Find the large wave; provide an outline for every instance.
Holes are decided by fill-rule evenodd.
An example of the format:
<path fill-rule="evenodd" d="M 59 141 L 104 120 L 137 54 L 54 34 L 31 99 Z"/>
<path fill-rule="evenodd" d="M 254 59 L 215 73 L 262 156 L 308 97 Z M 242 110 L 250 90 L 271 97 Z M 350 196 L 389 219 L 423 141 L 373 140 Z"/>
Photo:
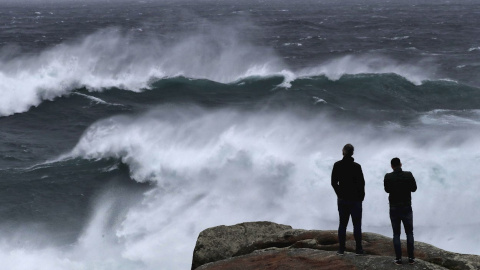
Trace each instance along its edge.
<path fill-rule="evenodd" d="M 141 39 L 118 29 L 105 29 L 74 42 L 61 44 L 35 55 L 4 60 L 0 69 L 0 116 L 28 111 L 30 107 L 69 93 L 81 87 L 96 91 L 118 88 L 136 92 L 159 87 L 158 80 L 181 76 L 180 84 L 184 85 L 189 77 L 229 84 L 238 81 L 242 91 L 253 85 L 243 78 L 281 76 L 280 86 L 287 87 L 298 84 L 310 106 L 337 105 L 342 109 L 357 108 L 360 103 L 377 113 L 386 108 L 394 111 L 415 103 L 413 115 L 419 121 L 413 125 L 396 122 L 355 122 L 353 110 L 345 117 L 323 110 L 305 113 L 307 106 L 265 106 L 257 110 L 230 109 L 227 105 L 212 110 L 189 105 L 167 104 L 140 115 L 111 117 L 90 125 L 71 152 L 60 158 L 100 159 L 117 159 L 128 165 L 132 180 L 151 183 L 151 188 L 137 203 L 131 200 L 120 211 L 117 206 L 132 194 L 127 191 L 106 190 L 95 202 L 89 222 L 75 244 L 60 247 L 47 243 L 51 233 L 29 228 L 8 228 L 3 231 L 14 232 L 0 238 L 0 261 L 8 269 L 189 269 L 196 237 L 201 230 L 216 225 L 258 220 L 268 220 L 308 229 L 335 229 L 338 221 L 334 193 L 330 186 L 330 174 L 333 163 L 341 157 L 341 147 L 348 141 L 356 146 L 355 158 L 364 168 L 367 194 L 364 206 L 364 230 L 390 235 L 387 195 L 383 191 L 383 175 L 389 171 L 389 160 L 395 156 L 401 157 L 406 170 L 411 170 L 417 178 L 419 189 L 414 195 L 416 238 L 449 250 L 468 253 L 480 253 L 476 229 L 480 222 L 479 211 L 470 206 L 480 202 L 474 191 L 480 187 L 472 180 L 480 176 L 474 169 L 480 157 L 473 149 L 478 148 L 478 111 L 456 89 L 476 91 L 462 86 L 430 83 L 419 89 L 397 76 L 343 76 L 364 74 L 395 73 L 418 85 L 433 78 L 433 71 L 420 62 L 413 64 L 401 63 L 382 55 L 345 56 L 297 70 L 291 70 L 273 50 L 245 41 L 237 28 L 214 26 L 211 30 L 176 35 L 171 41 L 154 38 Z M 100 104 L 111 104 L 82 91 L 78 95 Z M 438 94 L 429 105 L 422 101 L 432 98 L 424 93 L 439 90 L 447 95 Z M 190 87 L 195 91 L 214 86 L 203 81 Z M 409 84 L 405 87 L 382 88 L 386 85 Z M 332 81 L 339 80 L 333 87 L 325 78 Z M 448 130 L 454 122 L 458 130 Z M 345 99 L 355 92 L 356 98 Z M 388 102 L 378 103 L 384 97 Z"/>
<path fill-rule="evenodd" d="M 33 55 L 12 57 L 1 57 L 0 78 L 0 117 L 28 111 L 32 106 L 38 106 L 43 100 L 49 100 L 68 94 L 76 88 L 85 87 L 92 91 L 101 91 L 108 88 L 118 88 L 133 91 L 148 89 L 152 81 L 164 78 L 181 76 L 189 78 L 205 79 L 222 83 L 230 83 L 249 77 L 283 76 L 285 80 L 281 86 L 289 87 L 292 81 L 300 77 L 323 75 L 335 81 L 346 74 L 379 73 L 396 73 L 417 84 L 432 77 L 433 71 L 421 63 L 411 64 L 401 63 L 382 55 L 347 56 L 330 60 L 312 67 L 295 70 L 290 69 L 272 49 L 246 41 L 245 36 L 238 27 L 212 25 L 194 32 L 169 35 L 169 39 L 143 37 L 115 28 L 104 29 L 80 39 L 60 44 Z"/>
<path fill-rule="evenodd" d="M 208 227 L 247 221 L 268 220 L 308 229 L 336 229 L 338 220 L 335 195 L 330 185 L 330 174 L 333 163 L 341 157 L 341 147 L 349 141 L 357 147 L 354 157 L 363 167 L 366 180 L 366 195 L 363 220 L 364 230 L 391 235 L 387 195 L 383 190 L 383 175 L 390 171 L 389 160 L 396 155 L 402 159 L 405 170 L 411 170 L 416 178 L 419 188 L 413 195 L 416 240 L 428 242 L 448 250 L 479 254 L 477 227 L 480 222 L 479 210 L 472 206 L 480 203 L 476 191 L 480 188 L 474 180 L 480 176 L 474 169 L 479 159 L 477 134 L 476 128 L 469 131 L 444 130 L 440 133 L 426 124 L 409 129 L 396 125 L 378 126 L 338 119 L 321 114 L 310 117 L 291 109 L 250 111 L 223 109 L 205 109 L 193 106 L 164 105 L 142 115 L 113 117 L 99 121 L 88 128 L 72 151 L 61 158 L 102 159 L 117 159 L 128 165 L 132 179 L 139 182 L 150 182 L 152 188 L 144 194 L 141 201 L 133 202 L 120 211 L 114 207 L 128 198 L 128 191 L 118 192 L 109 189 L 97 199 L 89 224 L 77 242 L 67 247 L 35 245 L 34 237 L 19 245 L 23 232 L 3 237 L 0 243 L 0 259 L 11 269 L 63 269 L 189 269 L 194 245 L 199 232 Z"/>
<path fill-rule="evenodd" d="M 203 78 L 220 82 L 230 82 L 246 76 L 263 76 L 281 71 L 282 64 L 271 50 L 240 41 L 235 29 L 227 27 L 214 27 L 204 32 L 179 35 L 174 42 L 151 38 L 140 39 L 119 29 L 105 29 L 73 42 L 61 44 L 33 56 L 21 57 L 6 61 L 0 70 L 0 89 L 2 97 L 0 104 L 0 115 L 8 115 L 19 112 L 25 112 L 32 106 L 36 106 L 44 100 L 51 99 L 68 93 L 77 87 L 86 87 L 91 90 L 100 90 L 113 87 L 134 91 L 147 88 L 151 79 L 158 78 L 182 76 L 193 78 Z"/>
<path fill-rule="evenodd" d="M 141 205 L 131 208 L 115 230 L 117 239 L 121 239 L 121 259 L 145 263 L 147 269 L 183 269 L 189 266 L 196 237 L 201 230 L 211 226 L 257 220 L 268 220 L 308 229 L 335 229 L 337 225 L 336 199 L 330 184 L 330 174 L 333 162 L 341 158 L 342 145 L 349 141 L 356 146 L 355 158 L 363 167 L 366 180 L 366 198 L 364 204 L 364 230 L 390 235 L 387 194 L 383 190 L 383 176 L 389 170 L 389 160 L 396 156 L 401 157 L 405 169 L 414 172 L 419 188 L 413 196 L 417 240 L 431 243 L 448 250 L 469 253 L 480 253 L 475 228 L 480 223 L 479 212 L 470 206 L 480 203 L 475 191 L 479 188 L 472 180 L 480 176 L 473 168 L 480 157 L 474 149 L 479 145 L 474 131 L 461 137 L 455 131 L 439 133 L 428 128 L 417 127 L 413 131 L 393 126 L 382 127 L 368 126 L 321 116 L 307 119 L 289 111 L 277 112 L 250 112 L 226 110 L 206 110 L 198 108 L 165 106 L 138 117 L 115 117 L 98 122 L 89 128 L 69 156 L 91 159 L 119 158 L 130 167 L 132 178 L 139 182 L 147 181 L 155 183 L 155 188 L 146 194 Z"/>

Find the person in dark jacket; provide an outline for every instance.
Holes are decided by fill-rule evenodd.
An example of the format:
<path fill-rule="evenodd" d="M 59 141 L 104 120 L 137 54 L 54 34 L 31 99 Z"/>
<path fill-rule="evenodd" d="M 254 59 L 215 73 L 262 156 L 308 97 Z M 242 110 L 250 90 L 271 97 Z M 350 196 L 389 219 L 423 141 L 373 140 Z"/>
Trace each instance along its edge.
<path fill-rule="evenodd" d="M 413 215 L 411 197 L 411 192 L 415 192 L 417 189 L 416 181 L 411 172 L 403 171 L 401 162 L 399 158 L 393 158 L 391 161 L 391 165 L 393 172 L 386 174 L 384 178 L 384 187 L 386 192 L 389 193 L 390 216 L 393 232 L 393 243 L 396 256 L 394 263 L 400 265 L 402 264 L 402 254 L 400 237 L 401 231 L 401 223 L 403 223 L 407 239 L 407 244 L 408 260 L 410 264 L 415 264 L 414 249 L 413 222 Z"/>
<path fill-rule="evenodd" d="M 354 236 L 356 243 L 356 254 L 361 255 L 364 253 L 362 245 L 362 232 L 361 228 L 362 214 L 362 205 L 365 195 L 365 182 L 361 166 L 355 162 L 352 156 L 354 152 L 354 148 L 351 144 L 347 144 L 342 148 L 343 159 L 334 164 L 331 177 L 331 184 L 337 196 L 337 201 L 339 216 L 339 226 L 338 231 L 339 249 L 337 253 L 339 255 L 344 255 L 346 238 L 346 230 L 350 216 L 351 216 L 354 229 Z"/>

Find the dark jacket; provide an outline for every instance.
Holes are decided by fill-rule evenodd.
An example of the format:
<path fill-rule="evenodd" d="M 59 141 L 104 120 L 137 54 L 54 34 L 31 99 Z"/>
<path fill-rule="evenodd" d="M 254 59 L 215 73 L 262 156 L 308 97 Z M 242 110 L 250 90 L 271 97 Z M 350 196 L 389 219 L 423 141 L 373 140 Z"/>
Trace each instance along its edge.
<path fill-rule="evenodd" d="M 411 192 L 416 192 L 417 188 L 416 182 L 411 172 L 404 171 L 400 168 L 396 168 L 393 172 L 385 174 L 384 183 L 385 192 L 389 193 L 389 202 L 391 207 L 406 206 L 411 206 Z"/>
<path fill-rule="evenodd" d="M 361 167 L 358 163 L 355 163 L 353 157 L 345 157 L 341 160 L 336 162 L 333 167 L 331 178 L 331 184 L 335 191 L 339 199 L 347 200 L 352 201 L 363 201 L 365 196 L 365 182 L 363 174 Z"/>

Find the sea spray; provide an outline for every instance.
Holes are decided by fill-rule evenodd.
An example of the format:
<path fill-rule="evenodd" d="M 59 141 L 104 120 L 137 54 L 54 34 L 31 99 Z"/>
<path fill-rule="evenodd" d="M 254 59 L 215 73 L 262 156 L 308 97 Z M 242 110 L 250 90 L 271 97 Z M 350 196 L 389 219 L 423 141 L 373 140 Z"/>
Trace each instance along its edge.
<path fill-rule="evenodd" d="M 419 127 L 410 131 L 392 127 L 363 126 L 348 122 L 342 123 L 327 117 L 304 119 L 288 111 L 267 113 L 224 110 L 206 110 L 198 108 L 171 108 L 167 106 L 138 117 L 115 117 L 98 122 L 89 129 L 72 152 L 72 157 L 97 158 L 119 158 L 129 166 L 134 180 L 154 182 L 157 187 L 146 194 L 142 206 L 129 211 L 117 234 L 125 240 L 125 253 L 129 258 L 156 264 L 167 260 L 187 266 L 190 254 L 189 245 L 193 245 L 198 232 L 207 227 L 253 220 L 270 220 L 300 228 L 335 229 L 337 217 L 334 194 L 329 183 L 332 163 L 341 158 L 341 147 L 348 141 L 356 146 L 355 159 L 363 166 L 366 182 L 366 198 L 364 204 L 364 226 L 375 232 L 390 234 L 387 195 L 383 190 L 383 175 L 390 171 L 389 160 L 397 156 L 402 159 L 405 170 L 413 171 L 420 189 L 413 195 L 416 225 L 420 228 L 416 238 L 452 250 L 451 243 L 446 243 L 441 235 L 432 238 L 431 233 L 422 234 L 426 228 L 437 228 L 438 233 L 445 233 L 453 226 L 464 229 L 479 220 L 472 220 L 477 214 L 473 208 L 466 212 L 464 203 L 471 205 L 479 203 L 471 186 L 478 173 L 470 169 L 479 158 L 478 154 L 469 150 L 477 144 L 474 134 L 454 144 L 449 143 L 456 137 L 455 132 L 444 132 L 439 138 L 427 128 Z M 468 238 L 462 240 L 462 247 L 456 246 L 459 251 L 472 252 L 478 239 Z M 169 243 L 180 240 L 182 245 L 171 250 Z M 459 233 L 453 232 L 449 238 L 458 237 Z M 444 203 L 449 207 L 437 207 Z M 457 201 L 461 193 L 462 202 Z M 445 222 L 444 216 L 451 217 Z"/>
<path fill-rule="evenodd" d="M 478 43 L 479 6 L 471 1 L 445 1 L 415 5 L 396 3 L 370 3 L 298 0 L 294 3 L 259 1 L 87 1 L 45 3 L 9 1 L 0 3 L 0 126 L 0 214 L 0 259 L 5 269 L 157 270 L 190 269 L 192 251 L 197 234 L 206 227 L 255 220 L 270 220 L 306 229 L 336 229 L 338 222 L 335 196 L 329 182 L 332 163 L 341 158 L 341 147 L 348 142 L 356 146 L 355 160 L 362 164 L 367 181 L 367 194 L 364 206 L 364 230 L 391 236 L 387 199 L 382 182 L 391 158 L 397 155 L 416 178 L 420 188 L 413 196 L 415 238 L 452 251 L 478 254 L 478 217 L 477 174 L 480 90 L 478 72 L 479 62 Z"/>
<path fill-rule="evenodd" d="M 60 44 L 32 56 L 19 57 L 5 61 L 0 68 L 0 93 L 3 97 L 0 101 L 0 115 L 4 116 L 27 111 L 32 106 L 37 106 L 44 100 L 50 100 L 69 93 L 78 88 L 85 87 L 92 91 L 100 91 L 106 88 L 118 88 L 133 91 L 147 90 L 152 80 L 168 77 L 184 76 L 190 78 L 198 78 L 227 83 L 251 76 L 267 76 L 278 73 L 282 70 L 282 62 L 271 49 L 257 46 L 241 41 L 234 27 L 213 27 L 190 35 L 185 34 L 174 43 L 163 40 L 152 38 L 137 40 L 129 33 L 117 28 L 103 29 L 74 42 Z"/>
<path fill-rule="evenodd" d="M 139 38 L 118 28 L 106 28 L 72 42 L 62 43 L 31 56 L 18 56 L 12 59 L 3 57 L 0 73 L 0 116 L 6 116 L 27 111 L 33 106 L 37 106 L 45 100 L 52 100 L 58 97 L 67 95 L 79 88 L 86 88 L 90 91 L 102 91 L 106 89 L 117 88 L 136 92 L 150 89 L 153 81 L 180 76 L 193 79 L 204 79 L 224 83 L 233 83 L 246 78 L 257 77 L 283 76 L 285 81 L 278 86 L 289 88 L 295 79 L 322 75 L 336 81 L 344 75 L 372 73 L 376 74 L 395 73 L 418 85 L 425 80 L 434 79 L 432 68 L 426 68 L 426 64 L 421 61 L 414 64 L 402 63 L 381 55 L 346 56 L 323 62 L 311 67 L 292 71 L 271 48 L 255 45 L 242 39 L 242 33 L 234 26 L 219 26 L 212 23 L 210 28 L 194 33 L 178 35 L 174 42 L 157 38 Z"/>

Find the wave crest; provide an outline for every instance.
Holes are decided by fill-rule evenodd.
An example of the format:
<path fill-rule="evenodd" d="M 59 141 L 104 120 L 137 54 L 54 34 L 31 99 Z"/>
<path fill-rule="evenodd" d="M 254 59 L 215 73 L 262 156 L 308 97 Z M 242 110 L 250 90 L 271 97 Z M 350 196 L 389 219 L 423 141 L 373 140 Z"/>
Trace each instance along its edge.
<path fill-rule="evenodd" d="M 338 80 L 345 75 L 372 74 L 393 73 L 403 77 L 414 84 L 419 85 L 424 81 L 430 79 L 433 73 L 433 68 L 427 68 L 425 64 L 421 63 L 414 64 L 407 64 L 399 62 L 384 56 L 374 55 L 367 55 L 357 56 L 349 55 L 328 61 L 318 66 L 305 69 L 299 72 L 301 77 L 305 77 L 323 75 L 332 80 Z"/>
<path fill-rule="evenodd" d="M 215 27 L 203 32 L 180 36 L 173 43 L 153 38 L 138 40 L 132 35 L 115 28 L 101 30 L 73 43 L 61 44 L 33 56 L 16 58 L 6 61 L 0 69 L 0 115 L 4 116 L 27 111 L 32 106 L 37 106 L 44 100 L 50 100 L 69 93 L 76 88 L 85 87 L 91 90 L 100 90 L 113 87 L 134 91 L 138 91 L 148 87 L 152 78 L 159 78 L 183 76 L 191 78 L 201 78 L 226 83 L 250 76 L 266 76 L 282 71 L 283 64 L 272 50 L 241 41 L 236 30 L 229 27 Z"/>
<path fill-rule="evenodd" d="M 428 79 L 434 73 L 421 62 L 415 65 L 400 63 L 387 57 L 378 55 L 348 56 L 330 60 L 313 67 L 294 71 L 289 69 L 273 49 L 255 45 L 244 40 L 241 31 L 233 27 L 212 25 L 206 30 L 169 36 L 171 39 L 145 38 L 141 39 L 116 28 L 103 29 L 75 42 L 61 44 L 33 56 L 19 57 L 7 60 L 1 57 L 3 64 L 0 69 L 0 117 L 28 111 L 30 107 L 39 105 L 44 100 L 49 100 L 71 93 L 75 88 L 85 87 L 91 91 L 101 91 L 108 88 L 118 88 L 137 92 L 149 88 L 151 82 L 163 78 L 183 76 L 188 78 L 205 79 L 222 83 L 231 83 L 249 77 L 261 77 L 282 76 L 284 80 L 280 87 L 290 87 L 292 82 L 298 78 L 323 75 L 332 80 L 337 80 L 347 74 L 378 73 L 395 73 L 416 84 Z"/>
<path fill-rule="evenodd" d="M 341 147 L 349 141 L 358 147 L 355 158 L 362 166 L 366 178 L 365 227 L 383 234 L 392 233 L 388 217 L 377 213 L 388 213 L 388 200 L 380 181 L 389 170 L 389 159 L 398 155 L 417 178 L 419 189 L 414 195 L 420 239 L 426 239 L 422 232 L 441 222 L 443 217 L 450 216 L 457 227 L 479 222 L 478 216 L 463 210 L 465 202 L 472 204 L 479 203 L 479 198 L 464 188 L 470 184 L 476 173 L 468 168 L 474 166 L 479 154 L 469 150 L 478 145 L 476 130 L 459 136 L 462 132 L 446 131 L 440 136 L 428 126 L 406 130 L 401 126 L 380 127 L 340 120 L 334 117 L 304 118 L 287 110 L 272 112 L 247 112 L 231 110 L 206 110 L 198 108 L 163 106 L 142 116 L 128 117 L 115 117 L 98 122 L 89 128 L 71 153 L 71 157 L 100 159 L 119 158 L 129 166 L 132 177 L 138 182 L 153 181 L 155 188 L 146 194 L 141 208 L 130 210 L 116 235 L 126 240 L 126 254 L 130 259 L 168 261 L 169 256 L 187 258 L 191 255 L 187 247 L 174 251 L 162 246 L 175 240 L 193 247 L 196 236 L 203 228 L 252 220 L 270 220 L 304 228 L 333 228 L 338 217 L 333 206 L 336 199 L 329 182 L 332 164 L 341 157 Z M 476 244 L 475 240 L 446 243 L 437 235 L 428 241 L 450 249 L 472 248 Z M 439 201 L 431 198 L 440 198 L 451 206 L 431 214 Z M 459 193 L 466 199 L 458 203 Z M 145 255 L 144 250 L 156 250 Z M 180 264 L 187 267 L 185 258 Z M 330 206 L 321 208 L 317 205 Z"/>

